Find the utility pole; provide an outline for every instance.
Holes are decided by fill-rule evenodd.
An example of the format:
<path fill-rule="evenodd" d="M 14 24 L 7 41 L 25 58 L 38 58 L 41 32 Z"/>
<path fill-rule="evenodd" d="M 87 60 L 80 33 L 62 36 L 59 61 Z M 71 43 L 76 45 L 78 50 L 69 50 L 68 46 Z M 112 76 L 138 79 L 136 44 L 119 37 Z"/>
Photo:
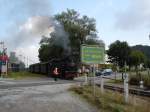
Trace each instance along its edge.
<path fill-rule="evenodd" d="M 29 66 L 29 59 L 27 55 L 27 69 Z"/>
<path fill-rule="evenodd" d="M 3 57 L 3 48 L 4 48 L 4 42 L 0 42 L 0 44 L 1 46 L 0 47 L 2 48 L 2 57 Z M 1 74 L 0 74 L 2 79 L 2 65 L 4 64 L 1 62 L 0 70 L 1 69 Z M 3 61 L 1 60 L 1 61 Z"/>
<path fill-rule="evenodd" d="M 149 77 L 149 72 L 150 70 L 148 65 L 148 67 L 148 75 Z M 150 33 L 149 35 L 149 41 L 150 39 Z"/>
<path fill-rule="evenodd" d="M 26 63 L 25 56 L 22 57 L 24 58 L 25 69 L 26 71 Z"/>
<path fill-rule="evenodd" d="M 1 68 L 1 74 L 2 72 L 1 76 L 1 78 L 3 74 L 4 76 L 4 74 L 7 75 L 8 67 L 8 58 L 6 52 L 7 48 L 5 48 L 4 42 L 0 42 L 0 44 L 2 48 L 2 61 L 1 59 L 2 63 Z"/>

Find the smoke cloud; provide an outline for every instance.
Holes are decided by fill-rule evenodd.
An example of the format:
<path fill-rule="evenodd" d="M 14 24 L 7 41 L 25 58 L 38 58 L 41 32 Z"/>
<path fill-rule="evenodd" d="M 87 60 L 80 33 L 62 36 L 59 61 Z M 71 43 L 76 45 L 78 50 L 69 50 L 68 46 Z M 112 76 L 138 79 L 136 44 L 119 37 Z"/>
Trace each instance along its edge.
<path fill-rule="evenodd" d="M 69 42 L 68 40 L 68 36 L 64 30 L 61 24 L 60 24 L 55 20 L 52 18 L 51 14 L 50 10 L 51 11 L 49 0 L 14 0 L 16 1 L 11 0 L 2 0 L 1 2 L 3 1 L 3 4 L 8 5 L 12 4 L 8 12 L 5 16 L 11 16 L 12 19 L 14 24 L 8 29 L 8 33 L 7 37 L 5 41 L 7 44 L 9 51 L 16 51 L 18 55 L 20 54 L 27 55 L 25 56 L 30 55 L 29 57 L 33 58 L 34 60 L 36 56 L 36 62 L 37 60 L 38 54 L 37 52 L 39 47 L 39 43 L 42 37 L 43 36 L 51 38 L 50 37 L 50 33 L 52 33 L 56 35 L 55 41 L 54 41 L 56 45 L 60 45 L 67 49 L 67 46 Z M 5 7 L 2 5 L 0 5 L 1 6 Z"/>
<path fill-rule="evenodd" d="M 50 31 L 52 31 L 50 35 L 50 39 L 52 35 L 53 37 L 52 36 L 53 40 L 53 43 L 52 44 L 63 47 L 68 53 L 70 53 L 70 49 L 71 50 L 69 46 L 71 45 L 69 45 L 70 43 L 69 39 L 68 36 L 69 38 L 68 32 L 67 34 L 64 30 L 64 28 L 59 22 L 55 21 L 54 21 L 52 29 L 51 27 L 52 30 Z"/>
<path fill-rule="evenodd" d="M 33 44 L 34 40 L 35 42 L 40 39 L 41 39 L 42 35 L 47 35 L 45 36 L 49 35 L 49 33 L 53 31 L 53 22 L 51 18 L 47 16 L 36 16 L 34 17 L 29 17 L 27 21 L 23 24 L 18 26 L 17 28 L 18 29 L 11 33 L 11 35 L 12 37 L 9 43 L 11 43 L 12 47 L 12 48 L 16 48 L 21 46 L 25 46 Z M 16 43 L 18 44 L 15 44 Z"/>

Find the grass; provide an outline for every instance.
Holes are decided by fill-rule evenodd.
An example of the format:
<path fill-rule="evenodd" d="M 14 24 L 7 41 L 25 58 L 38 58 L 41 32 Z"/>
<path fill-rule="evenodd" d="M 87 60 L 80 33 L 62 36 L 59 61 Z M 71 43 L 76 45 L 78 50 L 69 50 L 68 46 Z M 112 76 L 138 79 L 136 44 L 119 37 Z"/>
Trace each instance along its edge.
<path fill-rule="evenodd" d="M 119 84 L 123 84 L 123 81 L 120 79 L 116 79 L 118 80 L 110 80 L 106 82 L 108 83 Z"/>
<path fill-rule="evenodd" d="M 18 80 L 28 78 L 34 78 L 47 77 L 45 75 L 37 74 L 32 73 L 24 71 L 20 72 L 12 72 L 8 74 L 7 78 L 12 78 Z"/>
<path fill-rule="evenodd" d="M 150 104 L 141 100 L 135 103 L 133 99 L 134 98 L 130 99 L 130 101 L 127 105 L 124 101 L 124 99 L 123 95 L 117 92 L 107 91 L 105 91 L 105 94 L 103 94 L 101 93 L 99 88 L 97 86 L 96 89 L 95 97 L 93 94 L 93 87 L 91 86 L 87 86 L 79 87 L 73 86 L 75 87 L 71 87 L 69 90 L 74 92 L 76 94 L 80 96 L 85 99 L 94 106 L 96 106 L 100 112 L 150 112 L 148 104 L 149 106 Z"/>

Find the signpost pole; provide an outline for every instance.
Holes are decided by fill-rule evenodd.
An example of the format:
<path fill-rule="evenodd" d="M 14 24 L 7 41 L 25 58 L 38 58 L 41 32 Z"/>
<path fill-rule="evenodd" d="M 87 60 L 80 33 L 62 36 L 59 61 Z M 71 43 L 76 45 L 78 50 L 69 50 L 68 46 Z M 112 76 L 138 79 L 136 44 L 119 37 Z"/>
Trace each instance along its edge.
<path fill-rule="evenodd" d="M 87 76 L 85 67 L 83 65 L 82 70 L 84 74 L 85 80 L 85 86 L 87 83 Z"/>
<path fill-rule="evenodd" d="M 6 59 L 6 77 L 8 74 L 8 61 Z"/>
<path fill-rule="evenodd" d="M 104 86 L 103 77 L 102 75 L 100 76 L 101 80 L 101 93 L 105 92 L 104 91 L 104 87 L 102 86 Z"/>
<path fill-rule="evenodd" d="M 95 64 L 93 64 L 93 72 L 94 80 L 93 78 L 94 82 L 93 80 L 94 85 L 93 83 L 94 91 L 94 98 L 95 96 Z"/>
<path fill-rule="evenodd" d="M 87 78 L 87 74 L 85 72 L 85 84 L 87 84 L 88 83 Z"/>

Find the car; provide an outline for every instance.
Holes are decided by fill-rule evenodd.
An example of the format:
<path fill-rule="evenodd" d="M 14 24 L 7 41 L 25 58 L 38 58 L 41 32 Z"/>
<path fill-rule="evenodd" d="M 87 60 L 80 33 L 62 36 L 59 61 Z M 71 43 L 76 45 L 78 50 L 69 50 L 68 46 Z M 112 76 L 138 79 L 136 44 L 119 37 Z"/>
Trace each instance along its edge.
<path fill-rule="evenodd" d="M 96 76 L 100 76 L 104 74 L 102 72 L 104 71 L 101 70 L 96 70 L 95 74 Z"/>
<path fill-rule="evenodd" d="M 102 73 L 104 75 L 111 75 L 113 73 L 112 69 L 104 69 Z"/>

